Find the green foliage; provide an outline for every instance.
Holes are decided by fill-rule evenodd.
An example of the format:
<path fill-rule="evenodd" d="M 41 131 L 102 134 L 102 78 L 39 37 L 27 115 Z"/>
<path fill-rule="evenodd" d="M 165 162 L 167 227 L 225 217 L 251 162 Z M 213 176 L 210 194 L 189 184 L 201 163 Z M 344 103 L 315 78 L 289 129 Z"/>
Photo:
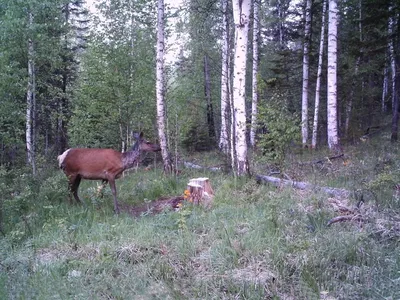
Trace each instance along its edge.
<path fill-rule="evenodd" d="M 74 94 L 73 113 L 68 129 L 72 145 L 78 145 L 94 147 L 107 147 L 120 148 L 121 141 L 127 141 L 130 148 L 131 131 L 144 131 L 147 137 L 151 138 L 154 131 L 155 107 L 154 73 L 155 55 L 153 47 L 149 47 L 149 43 L 156 43 L 152 34 L 154 27 L 154 19 L 148 10 L 153 8 L 144 2 L 137 3 L 132 8 L 129 2 L 112 1 L 108 3 L 102 3 L 101 10 L 111 21 L 107 24 L 97 21 L 102 30 L 93 30 L 88 49 L 82 60 L 82 70 L 78 83 L 78 88 Z"/>
<path fill-rule="evenodd" d="M 69 101 L 73 87 L 73 81 L 77 74 L 77 56 L 82 47 L 82 41 L 85 37 L 85 27 L 77 24 L 86 22 L 82 18 L 78 20 L 78 15 L 84 15 L 83 3 L 81 0 L 75 1 L 63 1 L 59 0 L 49 1 L 23 1 L 7 1 L 1 4 L 0 15 L 2 22 L 0 30 L 0 98 L 0 142 L 4 151 L 0 163 L 19 165 L 25 163 L 25 152 L 26 94 L 28 74 L 28 40 L 32 41 L 34 55 L 33 60 L 35 79 L 35 90 L 36 110 L 32 113 L 35 120 L 34 136 L 36 152 L 50 154 L 54 148 L 55 152 L 67 145 L 60 145 L 60 140 L 67 135 L 60 127 L 62 119 L 64 127 L 69 117 Z M 29 21 L 28 14 L 32 14 L 32 25 Z"/>
<path fill-rule="evenodd" d="M 280 96 L 276 95 L 267 102 L 264 102 L 260 105 L 258 118 L 259 126 L 259 131 L 263 132 L 259 136 L 258 146 L 266 161 L 274 163 L 282 168 L 287 153 L 291 146 L 295 145 L 298 141 L 300 137 L 299 132 L 299 119 L 297 114 L 288 112 L 286 108 L 283 104 L 283 100 Z"/>
<path fill-rule="evenodd" d="M 184 135 L 182 139 L 182 145 L 184 149 L 191 152 L 196 151 L 201 151 L 210 150 L 212 146 L 212 139 L 209 137 L 207 125 L 201 125 L 197 123 L 188 128 L 187 132 L 182 134 Z"/>

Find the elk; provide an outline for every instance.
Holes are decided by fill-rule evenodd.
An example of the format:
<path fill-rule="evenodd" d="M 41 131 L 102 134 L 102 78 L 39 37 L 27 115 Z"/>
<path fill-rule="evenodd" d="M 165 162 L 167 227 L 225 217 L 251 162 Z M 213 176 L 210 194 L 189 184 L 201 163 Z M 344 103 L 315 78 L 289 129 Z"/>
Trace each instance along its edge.
<path fill-rule="evenodd" d="M 115 180 L 121 176 L 124 170 L 131 168 L 138 162 L 142 151 L 153 152 L 162 150 L 159 145 L 151 143 L 143 138 L 143 133 L 133 135 L 136 140 L 130 151 L 122 153 L 111 149 L 79 148 L 72 148 L 67 150 L 58 157 L 59 166 L 64 172 L 68 178 L 70 195 L 69 196 L 70 202 L 73 202 L 71 195 L 73 195 L 77 203 L 82 203 L 78 196 L 78 188 L 82 179 L 97 180 L 102 180 L 104 185 L 108 182 L 111 188 L 114 200 L 114 209 L 115 213 L 119 214 L 119 208 Z"/>

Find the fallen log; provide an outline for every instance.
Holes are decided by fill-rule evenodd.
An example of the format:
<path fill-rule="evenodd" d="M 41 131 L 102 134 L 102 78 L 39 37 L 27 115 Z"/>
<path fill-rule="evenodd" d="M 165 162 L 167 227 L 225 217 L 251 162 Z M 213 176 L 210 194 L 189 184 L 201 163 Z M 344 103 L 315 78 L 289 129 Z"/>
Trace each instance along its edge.
<path fill-rule="evenodd" d="M 184 161 L 183 163 L 186 168 L 197 169 L 201 170 L 201 169 L 213 171 L 221 171 L 223 170 L 222 167 L 218 166 L 212 167 L 204 167 L 190 162 L 186 162 Z"/>
<path fill-rule="evenodd" d="M 318 186 L 305 182 L 295 181 L 291 180 L 287 180 L 269 176 L 261 175 L 255 175 L 257 182 L 262 182 L 271 183 L 275 185 L 276 186 L 290 186 L 297 189 L 304 190 L 308 190 L 321 191 L 328 194 L 328 195 L 338 197 L 347 197 L 351 194 L 348 190 L 344 189 L 328 187 L 322 187 Z"/>
<path fill-rule="evenodd" d="M 262 182 L 271 183 L 277 186 L 291 186 L 297 189 L 306 190 L 322 191 L 322 192 L 326 193 L 331 196 L 340 197 L 347 197 L 350 195 L 350 191 L 344 189 L 328 187 L 322 187 L 310 184 L 311 183 L 289 180 L 287 180 L 265 175 L 254 175 L 258 183 Z M 204 167 L 188 162 L 184 162 L 185 167 L 190 168 L 200 169 L 204 169 Z M 221 168 L 205 168 L 210 170 L 215 171 L 221 170 Z M 335 157 L 330 158 L 338 158 L 344 156 L 342 154 Z"/>

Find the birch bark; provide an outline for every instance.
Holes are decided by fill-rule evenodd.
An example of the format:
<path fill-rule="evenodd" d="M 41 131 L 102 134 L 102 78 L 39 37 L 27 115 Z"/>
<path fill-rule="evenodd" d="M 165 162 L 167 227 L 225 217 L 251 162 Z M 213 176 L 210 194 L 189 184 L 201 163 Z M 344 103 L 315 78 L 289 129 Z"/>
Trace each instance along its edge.
<path fill-rule="evenodd" d="M 307 145 L 308 139 L 308 93 L 309 87 L 308 89 L 309 83 L 309 52 L 311 32 L 311 0 L 306 0 L 305 17 L 305 27 L 304 36 L 303 59 L 303 74 L 302 97 L 302 118 L 301 122 L 302 134 L 302 144 L 304 148 Z"/>
<path fill-rule="evenodd" d="M 339 148 L 338 130 L 337 123 L 337 16 L 338 12 L 337 7 L 337 0 L 329 0 L 329 10 L 328 33 L 328 70 L 327 79 L 328 83 L 327 90 L 327 127 L 328 145 L 329 149 L 334 151 Z"/>
<path fill-rule="evenodd" d="M 164 0 L 158 0 L 158 7 L 157 30 L 157 43 L 156 72 L 156 86 L 157 108 L 157 115 L 158 135 L 160 144 L 164 167 L 164 172 L 168 173 L 172 173 L 172 165 L 169 153 L 166 132 L 166 115 L 165 108 L 164 85 L 164 46 L 165 48 L 164 39 Z"/>
<path fill-rule="evenodd" d="M 317 139 L 318 125 L 319 117 L 320 95 L 320 89 L 322 74 L 322 67 L 324 47 L 325 37 L 325 22 L 326 8 L 327 4 L 325 0 L 323 2 L 323 8 L 321 24 L 320 44 L 319 51 L 318 68 L 317 73 L 317 77 L 315 95 L 315 100 L 314 115 L 312 135 L 312 148 L 316 149 L 317 143 Z"/>
<path fill-rule="evenodd" d="M 221 124 L 219 144 L 219 148 L 223 153 L 228 154 L 229 150 L 228 125 L 229 95 L 229 88 L 228 90 L 229 82 L 228 77 L 229 45 L 229 25 L 227 17 L 227 12 L 228 0 L 221 0 L 221 2 L 223 13 L 223 21 L 222 44 L 222 58 L 221 81 Z"/>
<path fill-rule="evenodd" d="M 233 112 L 235 124 L 235 137 L 236 159 L 236 173 L 239 177 L 249 173 L 247 153 L 246 126 L 245 92 L 245 80 L 247 56 L 248 46 L 247 48 L 250 11 L 251 5 L 251 0 L 233 0 L 233 11 L 235 27 L 235 47 L 234 62 L 233 85 L 233 104 L 234 110 Z"/>

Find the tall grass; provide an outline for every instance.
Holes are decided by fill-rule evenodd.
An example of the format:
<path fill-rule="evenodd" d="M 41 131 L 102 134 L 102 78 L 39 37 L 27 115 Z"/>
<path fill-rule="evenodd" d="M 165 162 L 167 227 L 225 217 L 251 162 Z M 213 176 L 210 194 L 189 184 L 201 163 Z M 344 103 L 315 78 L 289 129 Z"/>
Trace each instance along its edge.
<path fill-rule="evenodd" d="M 251 299 L 400 299 L 400 242 L 400 218 L 398 212 L 398 200 L 393 194 L 393 184 L 398 182 L 397 148 L 393 147 L 388 154 L 375 149 L 372 144 L 370 149 L 359 151 L 354 146 L 347 158 L 351 163 L 334 162 L 321 171 L 303 167 L 290 173 L 319 185 L 334 185 L 361 190 L 365 192 L 362 221 L 338 223 L 327 226 L 327 221 L 341 213 L 330 207 L 328 196 L 324 194 L 262 185 L 249 178 L 236 178 L 220 173 L 185 169 L 179 177 L 165 177 L 160 170 L 134 172 L 117 181 L 120 202 L 136 206 L 162 197 L 182 195 L 189 178 L 208 176 L 216 193 L 211 209 L 203 209 L 186 203 L 180 211 L 168 210 L 160 214 L 133 218 L 129 214 L 113 215 L 111 191 L 107 187 L 103 198 L 98 197 L 96 182 L 84 181 L 79 192 L 86 205 L 70 205 L 67 200 L 67 183 L 63 174 L 56 172 L 38 180 L 21 173 L 2 170 L 0 181 L 3 217 L 2 224 L 3 235 L 0 240 L 0 299 Z M 341 199 L 347 206 L 356 206 L 358 198 Z M 304 155 L 297 156 L 297 160 L 308 160 Z M 214 165 L 208 161 L 203 164 Z"/>

